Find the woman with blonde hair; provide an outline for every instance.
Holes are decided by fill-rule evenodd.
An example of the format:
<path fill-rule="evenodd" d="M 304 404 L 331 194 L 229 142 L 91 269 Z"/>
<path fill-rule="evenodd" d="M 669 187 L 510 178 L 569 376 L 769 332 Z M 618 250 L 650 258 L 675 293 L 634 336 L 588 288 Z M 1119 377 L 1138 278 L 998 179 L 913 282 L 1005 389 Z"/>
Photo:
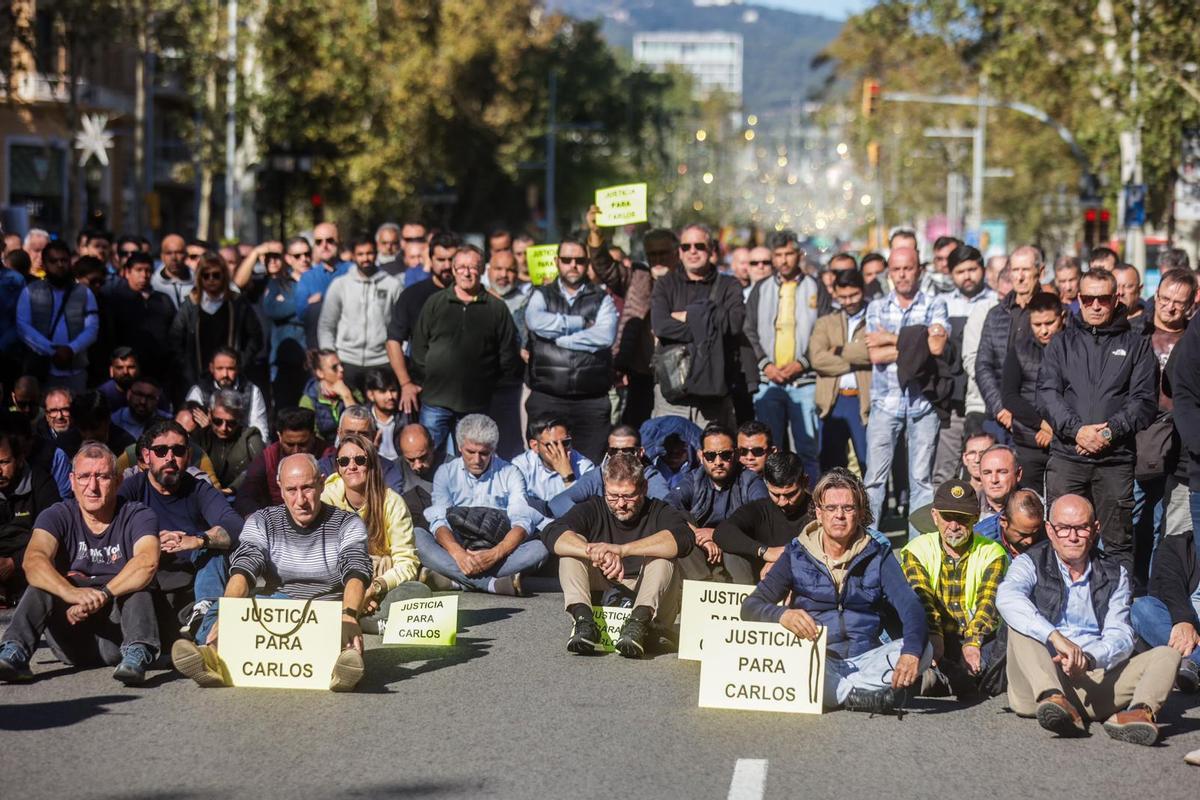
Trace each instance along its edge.
<path fill-rule="evenodd" d="M 414 541 L 412 518 L 405 503 L 395 491 L 385 486 L 376 448 L 370 440 L 359 434 L 346 434 L 338 445 L 335 458 L 336 472 L 327 478 L 321 501 L 337 508 L 357 514 L 364 520 L 368 533 L 368 550 L 373 564 L 373 577 L 365 592 L 360 621 L 363 632 L 379 634 L 379 620 L 387 616 L 387 610 L 393 602 L 431 595 L 429 588 L 416 581 L 420 565 Z"/>

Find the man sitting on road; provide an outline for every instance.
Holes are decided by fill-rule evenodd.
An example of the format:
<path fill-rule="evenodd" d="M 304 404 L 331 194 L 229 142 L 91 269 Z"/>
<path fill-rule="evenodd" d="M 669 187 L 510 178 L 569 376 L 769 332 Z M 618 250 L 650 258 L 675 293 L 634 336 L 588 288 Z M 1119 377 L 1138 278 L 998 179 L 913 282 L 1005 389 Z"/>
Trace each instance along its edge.
<path fill-rule="evenodd" d="M 1081 496 L 1066 494 L 1054 502 L 1048 523 L 1049 541 L 1034 546 L 1013 561 L 997 593 L 997 605 L 1008 627 L 1007 677 L 1009 706 L 1020 716 L 1035 717 L 1043 728 L 1063 736 L 1079 736 L 1088 731 L 1082 714 L 1093 720 L 1105 719 L 1104 730 L 1111 738 L 1149 746 L 1160 738 L 1155 716 L 1172 688 L 1181 659 L 1180 652 L 1165 645 L 1133 657 L 1134 635 L 1130 625 L 1130 576 L 1115 558 L 1094 549 L 1100 531 L 1092 505 Z"/>
<path fill-rule="evenodd" d="M 825 628 L 828 658 L 824 690 L 824 706 L 887 714 L 902 709 L 910 688 L 932 661 L 932 649 L 928 643 L 926 614 L 889 547 L 873 538 L 864 527 L 872 522 L 864 486 L 848 472 L 837 467 L 824 475 L 813 491 L 816 520 L 806 526 L 742 605 L 742 618 L 751 621 L 777 622 L 802 639 L 817 640 Z M 896 613 L 902 626 L 902 637 L 883 644 L 884 613 Z M 787 598 L 787 607 L 776 605 Z"/>
<path fill-rule="evenodd" d="M 1025 552 L 1031 547 L 1046 538 L 1044 505 L 1040 496 L 1036 491 L 1029 489 L 1019 489 L 1011 494 L 1000 519 L 1001 542 L 1011 560 Z"/>
<path fill-rule="evenodd" d="M 197 428 L 193 439 L 209 457 L 222 491 L 229 496 L 235 494 L 245 480 L 248 467 L 265 450 L 264 439 L 257 427 L 246 424 L 247 405 L 245 395 L 233 390 L 221 389 L 212 394 L 208 415 L 199 410 L 192 411 L 193 419 L 207 417 L 210 425 Z"/>
<path fill-rule="evenodd" d="M 236 496 L 235 508 L 244 518 L 265 507 L 282 503 L 282 496 L 278 482 L 278 465 L 283 458 L 294 454 L 307 453 L 317 456 L 325 450 L 325 443 L 315 435 L 315 413 L 310 409 L 292 407 L 278 410 L 276 417 L 277 440 L 265 448 L 260 455 L 251 462 Z"/>
<path fill-rule="evenodd" d="M 1015 450 L 1007 445 L 995 444 L 985 451 L 979 462 L 979 469 L 983 490 L 980 521 L 976 525 L 975 532 L 993 541 L 999 542 L 1001 538 L 1000 525 L 1001 516 L 1011 494 L 1016 490 L 1022 479 L 1022 468 L 1018 462 Z"/>
<path fill-rule="evenodd" d="M 427 569 L 433 589 L 462 589 L 516 596 L 522 596 L 521 575 L 537 569 L 549 557 L 545 545 L 533 535 L 541 516 L 526 502 L 526 484 L 519 470 L 494 454 L 501 434 L 495 422 L 483 414 L 469 414 L 458 423 L 455 440 L 462 455 L 442 465 L 435 474 L 432 502 L 425 514 L 433 533 L 417 528 L 415 536 L 420 559 Z M 450 522 L 451 511 L 459 522 L 455 526 Z"/>
<path fill-rule="evenodd" d="M 747 585 L 757 583 L 785 553 L 788 545 L 813 519 L 806 475 L 800 458 L 795 453 L 775 453 L 767 457 L 763 476 L 769 498 L 751 501 L 742 506 L 716 527 L 712 538 L 724 555 L 724 564 L 734 583 Z"/>
<path fill-rule="evenodd" d="M 979 513 L 979 500 L 968 482 L 949 479 L 935 493 L 932 514 L 938 531 L 913 538 L 899 553 L 905 575 L 926 610 L 935 665 L 925 683 L 926 694 L 938 683 L 960 699 L 973 698 L 981 693 L 990 695 L 999 693 L 1001 684 L 997 679 L 997 663 L 1003 673 L 1003 653 L 997 649 L 996 634 L 1000 621 L 995 605 L 995 596 L 1007 564 L 1006 552 L 1000 545 L 973 532 Z"/>
<path fill-rule="evenodd" d="M 1131 609 L 1131 617 L 1134 630 L 1141 639 L 1151 646 L 1167 645 L 1178 651 L 1182 658 L 1176 681 L 1177 688 L 1188 693 L 1200 692 L 1200 559 L 1193 534 L 1163 536 L 1155 551 L 1150 576 L 1148 594 L 1134 600 Z"/>
<path fill-rule="evenodd" d="M 169 418 L 170 414 L 159 407 L 162 391 L 161 385 L 152 378 L 141 376 L 134 381 L 127 393 L 127 405 L 111 414 L 111 422 L 135 439 L 140 437 L 146 426 L 161 418 Z"/>
<path fill-rule="evenodd" d="M 575 623 L 567 647 L 572 653 L 592 654 L 600 644 L 600 632 L 592 616 L 591 592 L 616 590 L 632 603 L 632 611 L 614 644 L 623 657 L 638 658 L 644 655 L 652 626 L 669 630 L 678 612 L 681 596 L 681 577 L 674 560 L 689 552 L 695 539 L 684 516 L 662 501 L 648 498 L 642 462 L 636 455 L 620 453 L 607 459 L 603 468 L 604 498 L 590 497 L 541 531 L 546 547 L 560 557 L 559 572 L 566 610 Z"/>
<path fill-rule="evenodd" d="M 778 448 L 774 445 L 770 427 L 758 420 L 751 420 L 738 427 L 736 442 L 739 462 L 743 469 L 759 474 L 763 474 L 767 457 L 774 453 L 778 452 Z"/>
<path fill-rule="evenodd" d="M 665 500 L 670 490 L 665 476 L 647 459 L 638 428 L 623 423 L 613 427 L 608 436 L 605 462 L 616 454 L 628 454 L 636 456 L 643 465 L 643 472 L 647 485 L 647 496 L 652 499 Z M 601 469 L 589 470 L 562 492 L 549 501 L 550 517 L 561 518 L 577 504 L 584 502 L 588 497 L 603 497 L 602 462 Z"/>
<path fill-rule="evenodd" d="M 61 498 L 58 487 L 51 475 L 39 466 L 29 463 L 26 453 L 33 439 L 27 418 L 13 412 L 0 412 L 0 519 L 0 606 L 15 605 L 26 583 L 22 566 L 22 557 L 32 534 L 34 522 L 42 512 L 59 502 Z"/>
<path fill-rule="evenodd" d="M 157 658 L 160 643 L 151 585 L 159 562 L 158 525 L 153 512 L 141 504 L 118 497 L 120 481 L 114 455 L 103 444 L 85 441 L 74 457 L 71 481 L 74 497 L 51 506 L 37 517 L 23 563 L 28 586 L 0 644 L 0 681 L 14 682 L 32 680 L 29 662 L 45 631 L 58 660 L 77 666 L 118 665 L 112 677 L 131 686 L 144 682 L 146 667 Z"/>
<path fill-rule="evenodd" d="M 325 483 L 317 461 L 311 454 L 302 453 L 288 456 L 279 462 L 278 479 L 284 503 L 257 511 L 246 522 L 237 548 L 230 559 L 230 576 L 223 596 L 240 599 L 254 594 L 260 577 L 267 583 L 262 597 L 292 599 L 337 600 L 343 603 L 343 646 L 332 671 L 330 690 L 349 691 L 357 685 L 364 672 L 358 614 L 373 571 L 367 545 L 367 530 L 359 515 L 329 506 L 319 500 Z M 210 630 L 203 646 L 182 638 L 172 646 L 172 662 L 177 670 L 203 687 L 217 687 L 229 684 L 217 653 L 217 604 L 208 610 L 203 626 Z"/>
<path fill-rule="evenodd" d="M 225 346 L 215 349 L 208 366 L 208 374 L 202 377 L 199 383 L 191 387 L 186 396 L 185 401 L 197 401 L 206 408 L 210 408 L 215 394 L 221 390 L 235 391 L 245 398 L 248 424 L 257 429 L 265 440 L 270 432 L 268 424 L 267 407 L 262 391 L 242 373 L 240 366 L 241 357 L 237 350 Z"/>
<path fill-rule="evenodd" d="M 162 420 L 149 426 L 139 441 L 139 458 L 146 467 L 122 483 L 118 495 L 128 501 L 137 501 L 151 509 L 157 516 L 161 554 L 156 581 L 157 588 L 166 593 L 170 610 L 177 614 L 189 613 L 180 631 L 183 636 L 204 642 L 208 630 L 200 626 L 207 611 L 223 593 L 226 584 L 227 564 L 226 553 L 232 550 L 244 524 L 220 491 L 188 472 L 190 450 L 187 432 L 175 420 Z"/>
<path fill-rule="evenodd" d="M 545 516 L 550 516 L 548 502 L 572 486 L 582 475 L 593 470 L 595 465 L 574 448 L 571 434 L 565 421 L 557 417 L 543 416 L 529 421 L 527 428 L 528 449 L 512 460 L 512 464 L 522 473 L 526 483 L 527 497 L 531 506 Z"/>

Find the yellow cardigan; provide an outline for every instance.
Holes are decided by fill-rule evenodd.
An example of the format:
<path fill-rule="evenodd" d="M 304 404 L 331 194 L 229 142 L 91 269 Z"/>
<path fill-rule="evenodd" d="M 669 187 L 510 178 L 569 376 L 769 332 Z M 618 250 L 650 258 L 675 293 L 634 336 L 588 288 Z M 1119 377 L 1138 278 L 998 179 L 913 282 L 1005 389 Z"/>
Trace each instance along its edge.
<path fill-rule="evenodd" d="M 388 592 L 403 582 L 415 580 L 418 575 L 420 564 L 415 545 L 412 517 L 404 501 L 394 490 L 387 488 L 383 511 L 387 520 L 386 533 L 393 567 L 378 577 L 385 585 Z M 335 473 L 327 478 L 321 498 L 323 502 L 346 511 L 355 512 L 346 499 L 344 482 L 339 474 Z M 362 517 L 363 508 L 356 512 Z"/>

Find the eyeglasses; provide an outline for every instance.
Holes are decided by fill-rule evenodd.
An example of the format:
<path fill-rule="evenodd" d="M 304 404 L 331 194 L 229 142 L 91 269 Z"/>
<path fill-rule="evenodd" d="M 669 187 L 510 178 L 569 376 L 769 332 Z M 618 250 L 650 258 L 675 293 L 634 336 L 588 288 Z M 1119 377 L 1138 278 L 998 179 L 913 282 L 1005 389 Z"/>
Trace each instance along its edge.
<path fill-rule="evenodd" d="M 419 243 L 425 243 L 425 237 L 403 237 L 403 242 L 412 244 Z"/>
<path fill-rule="evenodd" d="M 848 504 L 842 505 L 837 505 L 828 504 L 820 506 L 821 509 L 830 514 L 838 514 L 849 515 L 858 511 L 857 506 Z"/>
<path fill-rule="evenodd" d="M 772 266 L 772 261 L 768 260 L 752 260 L 747 263 L 751 266 Z"/>
<path fill-rule="evenodd" d="M 111 472 L 98 472 L 96 473 L 74 473 L 75 479 L 82 484 L 88 484 L 94 479 L 102 483 L 108 483 L 115 479 L 115 475 Z"/>
<path fill-rule="evenodd" d="M 1078 297 L 1081 307 L 1091 306 L 1098 303 L 1102 307 L 1110 307 L 1114 305 L 1116 299 L 1115 295 L 1095 295 L 1079 294 Z"/>
<path fill-rule="evenodd" d="M 137 254 L 141 251 L 137 249 L 131 250 L 122 250 L 118 251 L 120 258 L 125 259 Z"/>
<path fill-rule="evenodd" d="M 289 253 L 288 254 L 290 257 L 300 259 L 306 258 L 310 259 L 312 258 L 312 254 L 311 250 L 305 250 L 305 251 Z"/>
<path fill-rule="evenodd" d="M 738 455 L 742 457 L 751 456 L 758 458 L 767 454 L 769 448 L 763 447 L 738 447 L 737 449 Z"/>
<path fill-rule="evenodd" d="M 352 463 L 357 466 L 362 467 L 366 466 L 368 460 L 365 455 L 358 455 L 354 456 L 341 456 L 336 459 L 338 466 L 344 468 L 348 467 Z"/>
<path fill-rule="evenodd" d="M 224 418 L 213 416 L 211 419 L 211 423 L 213 427 L 224 428 L 232 428 L 236 427 L 237 423 L 236 419 L 230 418 Z"/>
<path fill-rule="evenodd" d="M 719 460 L 728 463 L 733 461 L 734 457 L 734 450 L 722 450 L 720 451 L 703 451 L 702 455 L 705 461 L 709 463 Z"/>
<path fill-rule="evenodd" d="M 586 265 L 588 261 L 587 257 L 581 256 L 572 257 L 564 256 L 559 256 L 559 260 L 561 264 L 582 265 Z"/>
<path fill-rule="evenodd" d="M 181 458 L 188 453 L 187 445 L 177 444 L 175 445 L 153 445 L 148 448 L 153 455 L 158 458 L 165 458 L 169 454 L 177 458 Z"/>
<path fill-rule="evenodd" d="M 319 245 L 326 244 L 330 244 L 337 245 L 338 241 L 336 238 L 315 238 L 315 244 Z"/>
<path fill-rule="evenodd" d="M 640 494 L 626 495 L 619 495 L 606 492 L 605 495 L 606 500 L 611 503 L 631 503 L 635 502 L 640 498 Z"/>
<path fill-rule="evenodd" d="M 695 250 L 702 252 L 707 252 L 709 249 L 709 245 L 705 242 L 698 242 L 696 243 L 682 243 L 679 245 L 679 249 L 684 252 Z"/>
<path fill-rule="evenodd" d="M 196 260 L 200 259 L 203 255 L 203 253 L 196 253 L 192 254 L 190 253 L 185 255 L 185 260 Z"/>
<path fill-rule="evenodd" d="M 607 448 L 607 453 L 610 455 L 627 454 L 632 455 L 636 455 L 639 448 L 637 446 L 619 447 L 610 447 Z"/>
<path fill-rule="evenodd" d="M 1050 523 L 1048 527 L 1054 533 L 1056 537 L 1063 539 L 1070 538 L 1074 535 L 1085 538 L 1091 535 L 1093 528 L 1089 525 L 1081 525 L 1075 526 Z"/>
<path fill-rule="evenodd" d="M 554 444 L 559 444 L 566 450 L 572 449 L 573 439 L 569 437 L 556 441 L 539 443 L 544 447 Z"/>
<path fill-rule="evenodd" d="M 70 406 L 57 408 L 46 407 L 45 412 L 47 416 L 67 416 L 70 412 Z"/>

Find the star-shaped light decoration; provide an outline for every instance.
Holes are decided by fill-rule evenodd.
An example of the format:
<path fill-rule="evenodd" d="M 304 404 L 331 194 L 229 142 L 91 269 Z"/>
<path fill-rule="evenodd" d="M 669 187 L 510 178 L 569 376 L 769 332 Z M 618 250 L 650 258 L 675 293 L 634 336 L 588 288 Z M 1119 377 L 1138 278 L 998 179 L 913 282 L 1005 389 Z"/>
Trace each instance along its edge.
<path fill-rule="evenodd" d="M 106 129 L 109 119 L 107 115 L 101 114 L 84 114 L 80 120 L 81 130 L 76 133 L 74 142 L 75 148 L 80 151 L 79 166 L 85 166 L 94 155 L 102 166 L 109 166 L 109 159 L 107 153 L 107 149 L 113 146 L 113 134 Z"/>

